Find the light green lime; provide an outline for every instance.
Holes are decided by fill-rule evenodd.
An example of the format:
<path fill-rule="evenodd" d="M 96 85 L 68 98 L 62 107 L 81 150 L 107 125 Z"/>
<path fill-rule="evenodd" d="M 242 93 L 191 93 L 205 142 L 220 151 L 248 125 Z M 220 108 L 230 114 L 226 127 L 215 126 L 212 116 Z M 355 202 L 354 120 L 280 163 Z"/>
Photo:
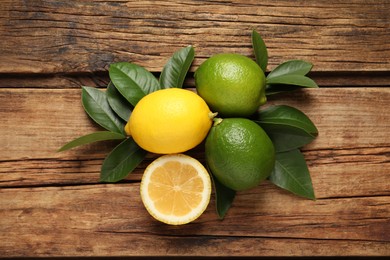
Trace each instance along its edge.
<path fill-rule="evenodd" d="M 275 161 L 275 152 L 273 143 L 261 127 L 251 120 L 243 118 L 227 118 L 212 127 L 206 139 L 205 148 L 206 161 L 213 175 L 225 186 L 237 191 L 246 190 L 256 186 L 270 175 L 273 169 Z"/>
<path fill-rule="evenodd" d="M 255 61 L 243 55 L 231 53 L 220 53 L 212 56 L 202 63 L 196 71 L 194 76 L 196 88 L 198 93 L 207 103 L 213 112 L 218 112 L 221 117 L 248 117 L 256 111 L 258 107 L 266 102 L 265 89 L 266 82 L 264 73 Z"/>

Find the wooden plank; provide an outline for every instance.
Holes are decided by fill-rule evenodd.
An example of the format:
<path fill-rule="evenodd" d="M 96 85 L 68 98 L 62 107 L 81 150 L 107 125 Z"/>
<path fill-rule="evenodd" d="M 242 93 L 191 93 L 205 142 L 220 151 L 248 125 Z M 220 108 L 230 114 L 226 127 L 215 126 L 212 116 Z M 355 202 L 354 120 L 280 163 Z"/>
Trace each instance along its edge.
<path fill-rule="evenodd" d="M 9 89 L 1 88 L 0 93 L 0 118 L 2 118 L 1 141 L 7 149 L 3 149 L 0 156 L 4 160 L 18 159 L 22 157 L 29 158 L 56 158 L 63 156 L 60 154 L 52 154 L 66 142 L 81 135 L 102 129 L 90 120 L 84 111 L 81 104 L 81 90 L 67 89 L 53 89 L 49 90 L 41 89 Z M 290 105 L 302 110 L 309 116 L 319 129 L 319 137 L 306 149 L 340 149 L 388 147 L 389 141 L 388 135 L 390 119 L 386 109 L 390 99 L 390 89 L 386 88 L 322 88 L 318 89 L 304 89 L 269 98 L 269 104 L 283 104 Z M 41 143 L 45 143 L 45 147 L 42 147 Z M 99 154 L 99 151 L 91 151 Z"/>
<path fill-rule="evenodd" d="M 312 176 L 317 198 L 372 196 L 390 195 L 389 169 L 390 163 L 388 159 L 390 152 L 389 138 L 390 118 L 387 107 L 390 102 L 390 88 L 324 88 L 322 89 L 306 89 L 275 97 L 269 100 L 269 104 L 284 104 L 291 105 L 305 112 L 317 126 L 320 133 L 318 138 L 303 149 Z M 2 121 L 0 140 L 2 147 L 0 151 L 0 187 L 11 187 L 53 185 L 64 185 L 98 183 L 100 168 L 103 160 L 116 143 L 112 142 L 103 142 L 61 153 L 55 151 L 68 141 L 85 134 L 100 130 L 84 113 L 80 100 L 80 90 L 58 89 L 49 90 L 41 89 L 0 89 L 0 117 Z M 127 180 L 138 182 L 144 169 L 156 155 L 150 155 Z M 201 146 L 188 153 L 202 161 L 204 157 Z M 49 100 L 50 105 L 42 100 Z"/>
<path fill-rule="evenodd" d="M 193 65 L 198 65 L 207 57 L 218 52 L 236 52 L 253 57 L 250 38 L 251 30 L 255 29 L 262 34 L 269 49 L 270 63 L 269 69 L 287 59 L 304 59 L 315 64 L 314 71 L 370 71 L 389 72 L 390 52 L 388 45 L 390 41 L 390 20 L 388 14 L 390 2 L 386 0 L 351 0 L 347 1 L 327 0 L 305 2 L 264 0 L 260 2 L 239 0 L 235 1 L 124 1 L 30 1 L 16 0 L 18 1 L 3 1 L 0 10 L 0 35 L 2 39 L 0 67 L 0 73 L 71 73 L 104 71 L 110 63 L 117 61 L 132 61 L 153 71 L 161 71 L 163 65 L 173 52 L 188 45 L 193 45 L 196 49 L 197 57 Z"/>
<path fill-rule="evenodd" d="M 229 256 L 242 255 L 250 256 L 263 255 L 267 256 L 358 255 L 386 255 L 390 252 L 389 221 L 389 198 L 380 196 L 360 198 L 308 200 L 289 195 L 271 186 L 264 184 L 253 190 L 240 193 L 226 218 L 222 222 L 217 218 L 212 200 L 207 210 L 199 219 L 192 223 L 179 228 L 162 224 L 152 219 L 143 207 L 139 195 L 139 184 L 115 184 L 113 185 L 84 185 L 80 186 L 12 189 L 0 189 L 0 250 L 3 256 L 86 256 L 95 255 L 106 256 L 141 255 L 145 256 L 158 255 L 172 256 L 177 255 L 198 256 L 225 255 Z"/>
<path fill-rule="evenodd" d="M 304 152 L 309 168 L 311 175 L 316 197 L 321 198 L 368 196 L 379 196 L 390 195 L 390 191 L 389 172 L 390 164 L 388 160 L 390 149 L 378 148 L 371 148 L 353 150 L 347 149 L 334 150 L 308 151 Z M 104 156 L 109 152 L 97 158 L 93 158 L 93 150 L 89 157 L 67 156 L 63 159 L 47 159 L 43 158 L 35 159 L 6 160 L 0 161 L 0 187 L 21 187 L 54 185 L 55 186 L 89 184 L 99 183 L 100 169 Z M 126 178 L 126 182 L 139 182 L 145 168 L 156 156 L 151 154 L 136 170 Z M 204 163 L 204 156 L 199 148 L 199 151 L 187 153 Z M 83 153 L 88 153 L 87 147 Z"/>

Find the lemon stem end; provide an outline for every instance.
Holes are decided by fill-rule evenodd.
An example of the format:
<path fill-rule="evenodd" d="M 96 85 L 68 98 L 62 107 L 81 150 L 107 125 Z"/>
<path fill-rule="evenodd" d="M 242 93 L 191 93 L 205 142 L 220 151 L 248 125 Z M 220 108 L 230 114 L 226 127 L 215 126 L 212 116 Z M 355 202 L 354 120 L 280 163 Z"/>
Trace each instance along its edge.
<path fill-rule="evenodd" d="M 217 116 L 218 112 L 214 112 L 213 114 L 213 112 L 209 112 L 208 117 L 212 120 Z"/>

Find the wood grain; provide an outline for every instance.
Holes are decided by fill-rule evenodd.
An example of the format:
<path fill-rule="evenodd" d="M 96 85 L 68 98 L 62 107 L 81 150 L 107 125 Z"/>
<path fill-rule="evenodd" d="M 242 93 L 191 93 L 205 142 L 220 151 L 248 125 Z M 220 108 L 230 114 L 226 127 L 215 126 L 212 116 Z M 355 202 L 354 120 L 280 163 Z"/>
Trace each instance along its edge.
<path fill-rule="evenodd" d="M 7 256 L 50 256 L 61 255 L 65 252 L 69 256 L 107 255 L 111 256 L 132 255 L 159 255 L 172 256 L 176 255 L 203 256 L 220 255 L 231 256 L 282 255 L 286 256 L 325 255 L 368 255 L 385 255 L 389 253 L 389 198 L 380 196 L 364 198 L 328 199 L 313 201 L 297 198 L 274 188 L 263 189 L 264 184 L 257 189 L 239 194 L 232 209 L 223 221 L 217 220 L 212 201 L 204 214 L 196 221 L 188 225 L 179 227 L 167 226 L 152 220 L 142 205 L 139 195 L 139 184 L 115 184 L 113 185 L 90 185 L 63 187 L 44 188 L 0 189 L 1 198 L 0 206 L 0 251 Z M 19 206 L 15 208 L 15 201 Z"/>
<path fill-rule="evenodd" d="M 236 52 L 253 57 L 250 38 L 251 30 L 255 29 L 263 36 L 269 50 L 270 62 L 269 70 L 286 59 L 304 59 L 315 64 L 314 71 L 322 72 L 333 71 L 357 72 L 364 71 L 389 72 L 390 43 L 390 20 L 388 13 L 390 2 L 386 0 L 351 0 L 347 1 L 327 0 L 304 2 L 286 1 L 207 1 L 64 1 L 51 0 L 39 1 L 2 1 L 0 9 L 0 35 L 2 39 L 0 67 L 0 73 L 72 73 L 105 71 L 110 63 L 117 61 L 132 61 L 153 71 L 161 71 L 163 65 L 173 52 L 188 45 L 193 45 L 197 51 L 194 66 L 199 65 L 204 59 L 218 52 Z"/>
<path fill-rule="evenodd" d="M 0 115 L 2 119 L 0 161 L 0 249 L 4 256 L 114 256 L 132 255 L 201 256 L 223 255 L 227 256 L 330 255 L 359 255 L 382 256 L 389 253 L 389 191 L 390 146 L 388 136 L 390 117 L 386 110 L 390 100 L 390 88 L 326 88 L 301 90 L 270 98 L 269 104 L 286 104 L 299 108 L 309 116 L 318 127 L 320 134 L 316 140 L 303 149 L 311 174 L 317 200 L 313 201 L 297 197 L 267 182 L 262 183 L 257 189 L 239 193 L 225 220 L 221 221 L 215 215 L 213 199 L 205 214 L 193 224 L 178 228 L 166 226 L 153 220 L 144 209 L 139 197 L 139 181 L 144 168 L 157 156 L 152 154 L 123 182 L 111 185 L 98 183 L 101 162 L 116 143 L 106 142 L 75 149 L 64 153 L 56 153 L 57 149 L 66 142 L 81 135 L 100 129 L 86 115 L 81 106 L 79 89 L 58 89 L 0 88 Z M 203 161 L 203 155 L 201 146 L 191 151 L 191 155 Z"/>
<path fill-rule="evenodd" d="M 389 137 L 390 117 L 386 107 L 390 102 L 390 88 L 322 88 L 302 90 L 274 97 L 269 100 L 269 104 L 287 104 L 302 110 L 310 117 L 319 129 L 319 137 L 303 149 L 310 169 L 318 198 L 390 195 L 390 186 L 388 170 L 390 166 L 389 156 L 390 152 L 390 142 Z M 82 135 L 102 129 L 89 119 L 80 103 L 81 90 L 57 89 L 50 90 L 40 89 L 0 89 L 0 117 L 4 121 L 0 141 L 4 146 L 0 151 L 0 187 L 11 187 L 53 185 L 88 184 L 98 183 L 100 169 L 103 159 L 117 143 L 112 141 L 93 144 L 61 153 L 55 151 L 65 143 Z M 157 155 L 150 155 L 148 159 L 129 177 L 128 181 L 138 181 L 145 167 Z M 189 153 L 200 160 L 204 160 L 202 145 Z M 41 100 L 50 100 L 50 104 Z"/>
<path fill-rule="evenodd" d="M 235 0 L 218 1 L 202 0 L 169 1 L 97 0 L 84 1 L 46 0 L 2 0 L 0 6 L 0 147 L 0 257 L 136 256 L 390 256 L 390 116 L 388 109 L 390 102 L 390 17 L 390 0 L 253 1 Z M 224 221 L 218 219 L 214 206 L 214 194 L 205 213 L 193 223 L 178 227 L 164 225 L 152 219 L 143 207 L 139 194 L 140 179 L 145 168 L 158 155 L 150 154 L 127 179 L 115 184 L 99 183 L 100 168 L 105 156 L 118 142 L 102 142 L 59 153 L 57 149 L 72 139 L 101 129 L 84 112 L 81 103 L 81 86 L 106 87 L 109 80 L 107 71 L 109 64 L 119 61 L 129 61 L 145 67 L 158 77 L 168 58 L 178 49 L 192 44 L 195 48 L 196 57 L 185 82 L 185 87 L 194 88 L 193 74 L 198 65 L 213 54 L 223 52 L 235 52 L 254 58 L 250 36 L 253 28 L 263 36 L 269 51 L 269 71 L 282 62 L 293 59 L 301 59 L 314 63 L 310 76 L 322 87 L 318 89 L 307 89 L 274 96 L 268 100 L 268 105 L 283 104 L 294 106 L 308 115 L 318 127 L 320 133 L 316 140 L 302 149 L 310 171 L 317 200 L 313 201 L 295 196 L 266 181 L 254 189 L 239 193 Z M 204 163 L 203 145 L 187 152 Z"/>

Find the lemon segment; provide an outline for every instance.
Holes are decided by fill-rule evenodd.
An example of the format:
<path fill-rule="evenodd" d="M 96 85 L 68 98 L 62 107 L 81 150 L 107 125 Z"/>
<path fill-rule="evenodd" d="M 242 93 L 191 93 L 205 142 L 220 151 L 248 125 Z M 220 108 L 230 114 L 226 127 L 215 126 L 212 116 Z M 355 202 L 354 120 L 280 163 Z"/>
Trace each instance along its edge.
<path fill-rule="evenodd" d="M 141 181 L 140 192 L 143 203 L 149 214 L 157 220 L 170 225 L 182 225 L 193 221 L 199 217 L 205 210 L 209 204 L 211 193 L 211 180 L 207 171 L 199 161 L 189 156 L 181 154 L 165 155 L 160 157 L 155 160 L 146 168 Z"/>

